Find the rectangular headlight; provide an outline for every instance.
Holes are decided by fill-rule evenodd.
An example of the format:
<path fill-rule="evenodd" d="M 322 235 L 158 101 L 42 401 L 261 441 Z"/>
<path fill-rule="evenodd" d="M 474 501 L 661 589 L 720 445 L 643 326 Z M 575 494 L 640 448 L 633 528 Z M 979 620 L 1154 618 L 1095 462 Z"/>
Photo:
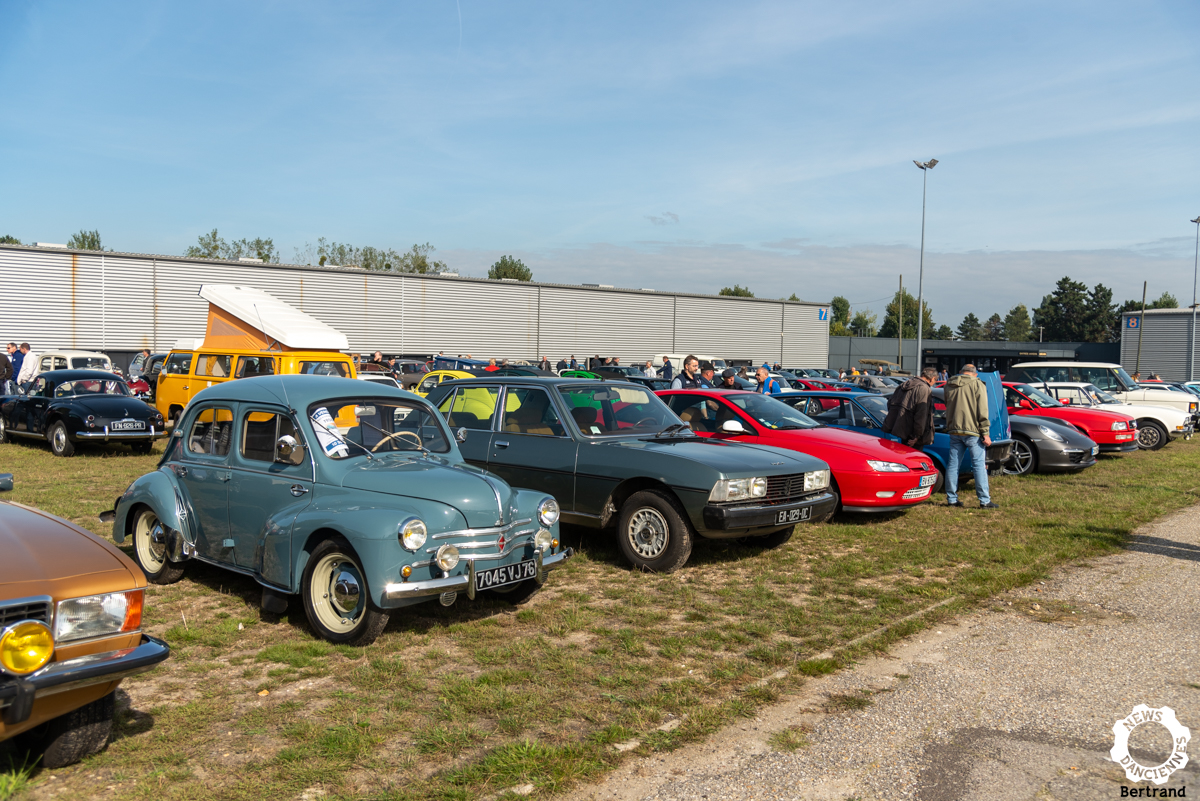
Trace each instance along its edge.
<path fill-rule="evenodd" d="M 709 501 L 714 502 L 724 502 L 746 500 L 750 499 L 755 488 L 754 483 L 762 480 L 753 478 L 742 478 L 717 481 L 710 492 Z M 765 480 L 762 484 L 762 494 L 765 494 Z"/>
<path fill-rule="evenodd" d="M 59 601 L 56 609 L 54 638 L 56 643 L 68 642 L 132 631 L 140 629 L 144 599 L 144 590 L 140 589 Z"/>
<path fill-rule="evenodd" d="M 804 484 L 805 491 L 813 491 L 825 488 L 829 486 L 829 470 L 818 470 L 805 473 Z"/>

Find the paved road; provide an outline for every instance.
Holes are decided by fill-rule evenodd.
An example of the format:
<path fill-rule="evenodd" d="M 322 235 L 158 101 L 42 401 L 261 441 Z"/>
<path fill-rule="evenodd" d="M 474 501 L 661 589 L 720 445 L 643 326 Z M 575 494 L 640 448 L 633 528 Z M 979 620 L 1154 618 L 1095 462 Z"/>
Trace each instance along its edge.
<path fill-rule="evenodd" d="M 1021 589 L 984 610 L 922 634 L 850 671 L 810 682 L 800 696 L 764 711 L 759 719 L 734 725 L 704 744 L 629 762 L 603 782 L 572 792 L 571 801 L 811 799 L 920 799 L 931 801 L 966 799 L 1111 799 L 1121 797 L 1121 786 L 1151 788 L 1149 781 L 1134 785 L 1108 756 L 1113 744 L 1112 726 L 1140 704 L 1172 707 L 1183 725 L 1193 728 L 1192 760 L 1162 787 L 1187 787 L 1187 797 L 1200 796 L 1200 516 L 1199 505 L 1143 528 L 1127 552 L 1059 571 L 1044 583 Z M 1135 759 L 1146 766 L 1163 762 L 1172 748 L 1167 729 L 1151 722 L 1135 728 L 1128 743 Z M 791 752 L 774 751 L 767 743 L 772 733 L 794 726 L 806 726 L 808 745 Z M 874 703 L 860 711 L 827 713 L 831 697 L 841 694 L 868 697 Z"/>

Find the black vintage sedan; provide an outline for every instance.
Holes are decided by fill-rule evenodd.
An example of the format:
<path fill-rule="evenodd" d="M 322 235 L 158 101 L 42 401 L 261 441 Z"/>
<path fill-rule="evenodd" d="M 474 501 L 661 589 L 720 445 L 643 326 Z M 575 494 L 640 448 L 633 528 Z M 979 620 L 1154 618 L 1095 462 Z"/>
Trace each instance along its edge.
<path fill-rule="evenodd" d="M 0 443 L 15 437 L 46 439 L 55 455 L 66 457 L 74 455 L 76 444 L 86 442 L 118 442 L 130 444 L 136 453 L 149 453 L 155 439 L 166 436 L 164 419 L 156 409 L 133 396 L 127 384 L 113 373 L 95 370 L 55 370 L 39 374 L 25 394 L 0 396 Z"/>

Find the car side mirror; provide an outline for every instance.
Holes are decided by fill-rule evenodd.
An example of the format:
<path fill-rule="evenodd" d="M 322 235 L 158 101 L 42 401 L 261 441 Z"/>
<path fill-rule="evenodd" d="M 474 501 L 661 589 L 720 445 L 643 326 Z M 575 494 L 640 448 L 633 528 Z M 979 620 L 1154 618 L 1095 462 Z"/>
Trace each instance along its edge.
<path fill-rule="evenodd" d="M 1069 398 L 1058 398 L 1059 402 L 1065 405 L 1070 405 L 1073 401 Z"/>
<path fill-rule="evenodd" d="M 283 435 L 277 440 L 275 448 L 275 462 L 285 464 L 298 465 L 302 464 L 305 458 L 305 449 L 292 435 Z"/>
<path fill-rule="evenodd" d="M 720 431 L 724 433 L 737 434 L 742 434 L 747 432 L 741 421 L 730 419 L 721 424 Z"/>
<path fill-rule="evenodd" d="M 0 473 L 0 491 L 11 491 L 14 487 L 14 477 L 12 473 Z"/>
<path fill-rule="evenodd" d="M 1027 399 L 1023 399 L 1018 402 L 1018 407 L 1022 409 L 1031 410 L 1035 409 L 1032 402 Z"/>
<path fill-rule="evenodd" d="M 462 443 L 466 441 L 468 434 L 468 429 L 464 427 L 460 427 L 455 433 L 455 438 L 458 443 Z"/>

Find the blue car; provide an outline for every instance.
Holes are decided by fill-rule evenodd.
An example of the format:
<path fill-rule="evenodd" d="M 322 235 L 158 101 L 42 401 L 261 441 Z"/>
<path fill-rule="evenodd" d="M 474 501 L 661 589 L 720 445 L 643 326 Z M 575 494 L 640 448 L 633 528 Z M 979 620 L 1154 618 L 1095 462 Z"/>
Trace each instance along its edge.
<path fill-rule="evenodd" d="M 819 422 L 897 441 L 898 437 L 883 432 L 882 426 L 887 414 L 888 396 L 869 392 L 807 391 L 783 393 L 774 397 L 791 405 Z M 991 445 L 987 447 L 987 462 L 990 470 L 999 469 L 1010 460 L 1012 445 L 1011 429 L 999 374 L 982 372 L 979 376 L 987 388 L 989 404 Z M 935 462 L 940 472 L 944 474 L 949 459 L 950 437 L 943 432 L 945 416 L 944 405 L 935 402 L 935 429 L 934 442 L 923 449 Z M 940 479 L 934 491 L 940 491 L 941 483 Z"/>

